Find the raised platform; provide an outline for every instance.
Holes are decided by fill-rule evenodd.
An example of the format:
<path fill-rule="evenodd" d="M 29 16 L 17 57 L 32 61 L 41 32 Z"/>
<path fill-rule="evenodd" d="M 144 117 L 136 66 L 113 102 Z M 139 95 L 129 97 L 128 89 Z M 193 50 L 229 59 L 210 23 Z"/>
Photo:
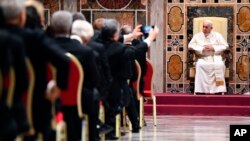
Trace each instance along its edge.
<path fill-rule="evenodd" d="M 208 115 L 215 116 L 213 115 L 226 116 L 250 116 L 250 96 L 248 95 L 201 95 L 179 94 L 156 94 L 157 111 L 157 115 Z M 145 114 L 147 115 L 152 113 L 152 105 L 150 101 L 146 103 L 145 104 Z"/>

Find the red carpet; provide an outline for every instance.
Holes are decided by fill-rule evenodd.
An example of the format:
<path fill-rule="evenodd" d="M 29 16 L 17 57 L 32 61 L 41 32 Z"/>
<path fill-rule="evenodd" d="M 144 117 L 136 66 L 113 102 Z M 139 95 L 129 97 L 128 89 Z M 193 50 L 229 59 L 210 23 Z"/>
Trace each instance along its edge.
<path fill-rule="evenodd" d="M 157 115 L 217 115 L 224 116 L 228 115 L 233 116 L 250 116 L 250 96 L 242 95 L 201 95 L 179 94 L 156 94 L 157 111 Z M 147 115 L 152 114 L 152 105 L 150 100 L 149 102 L 145 103 L 145 114 Z"/>

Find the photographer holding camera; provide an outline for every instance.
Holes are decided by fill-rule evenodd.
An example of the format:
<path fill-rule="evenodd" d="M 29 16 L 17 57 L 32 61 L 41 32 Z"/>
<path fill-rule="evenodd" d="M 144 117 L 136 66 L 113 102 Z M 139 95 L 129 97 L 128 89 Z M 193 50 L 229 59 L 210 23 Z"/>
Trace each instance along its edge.
<path fill-rule="evenodd" d="M 129 45 L 134 47 L 136 51 L 135 59 L 139 62 L 141 69 L 140 91 L 140 92 L 143 96 L 144 94 L 144 82 L 143 77 L 145 76 L 146 72 L 146 54 L 152 42 L 156 40 L 156 36 L 157 36 L 159 32 L 159 28 L 156 26 L 151 26 L 145 25 L 147 26 L 138 25 L 132 32 L 132 27 L 128 25 L 126 25 L 122 27 L 121 32 L 124 38 L 124 44 Z M 133 71 L 136 71 L 134 67 Z M 136 72 L 133 72 L 133 74 L 135 73 L 136 75 Z"/>
<path fill-rule="evenodd" d="M 129 104 L 126 106 L 126 110 L 128 114 L 130 120 L 132 124 L 132 132 L 137 133 L 139 132 L 139 112 L 138 114 L 139 108 L 139 103 L 137 99 L 136 98 L 136 91 L 132 84 L 136 81 L 137 77 L 137 74 L 135 62 L 136 59 L 139 63 L 141 67 L 141 71 L 142 73 L 140 81 L 140 92 L 143 96 L 144 86 L 144 82 L 143 77 L 145 76 L 146 72 L 146 54 L 151 43 L 151 42 L 155 41 L 157 35 L 159 31 L 160 30 L 156 27 L 153 29 L 154 26 L 143 26 L 141 25 L 137 26 L 132 32 L 132 27 L 128 25 L 124 25 L 121 29 L 121 33 L 122 37 L 125 37 L 125 38 L 124 44 L 128 47 L 130 47 L 134 49 L 135 53 L 135 57 L 133 61 L 128 62 L 128 64 L 130 71 L 130 78 L 129 87 L 132 91 Z M 127 38 L 126 37 L 133 36 L 133 34 L 135 38 L 131 39 Z M 144 38 L 144 40 L 142 40 L 136 39 L 139 38 Z"/>

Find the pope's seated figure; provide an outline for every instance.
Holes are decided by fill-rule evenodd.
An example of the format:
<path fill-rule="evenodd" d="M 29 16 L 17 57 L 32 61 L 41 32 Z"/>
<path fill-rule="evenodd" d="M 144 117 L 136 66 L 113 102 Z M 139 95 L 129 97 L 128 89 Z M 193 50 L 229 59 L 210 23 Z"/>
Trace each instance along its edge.
<path fill-rule="evenodd" d="M 195 77 L 195 88 L 194 92 L 197 93 L 205 93 L 209 94 L 214 93 L 222 93 L 226 92 L 225 75 L 224 77 L 225 71 L 225 64 L 222 58 L 222 52 L 228 48 L 228 44 L 220 33 L 213 31 L 213 22 L 209 20 L 204 20 L 203 23 L 202 32 L 200 32 L 194 35 L 188 46 L 189 49 L 193 49 L 199 57 L 195 65 L 196 70 Z"/>

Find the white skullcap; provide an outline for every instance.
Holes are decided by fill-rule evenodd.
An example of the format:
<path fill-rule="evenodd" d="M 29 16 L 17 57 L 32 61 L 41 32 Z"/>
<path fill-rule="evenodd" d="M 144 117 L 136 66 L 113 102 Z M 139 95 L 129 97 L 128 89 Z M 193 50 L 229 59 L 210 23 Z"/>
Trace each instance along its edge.
<path fill-rule="evenodd" d="M 92 26 L 89 22 L 81 20 L 77 20 L 73 22 L 72 29 L 72 34 L 74 34 L 82 37 L 86 39 L 89 38 L 90 38 L 94 35 L 94 31 Z"/>
<path fill-rule="evenodd" d="M 213 22 L 211 20 L 207 19 L 202 22 L 209 25 L 212 27 L 213 27 Z"/>

